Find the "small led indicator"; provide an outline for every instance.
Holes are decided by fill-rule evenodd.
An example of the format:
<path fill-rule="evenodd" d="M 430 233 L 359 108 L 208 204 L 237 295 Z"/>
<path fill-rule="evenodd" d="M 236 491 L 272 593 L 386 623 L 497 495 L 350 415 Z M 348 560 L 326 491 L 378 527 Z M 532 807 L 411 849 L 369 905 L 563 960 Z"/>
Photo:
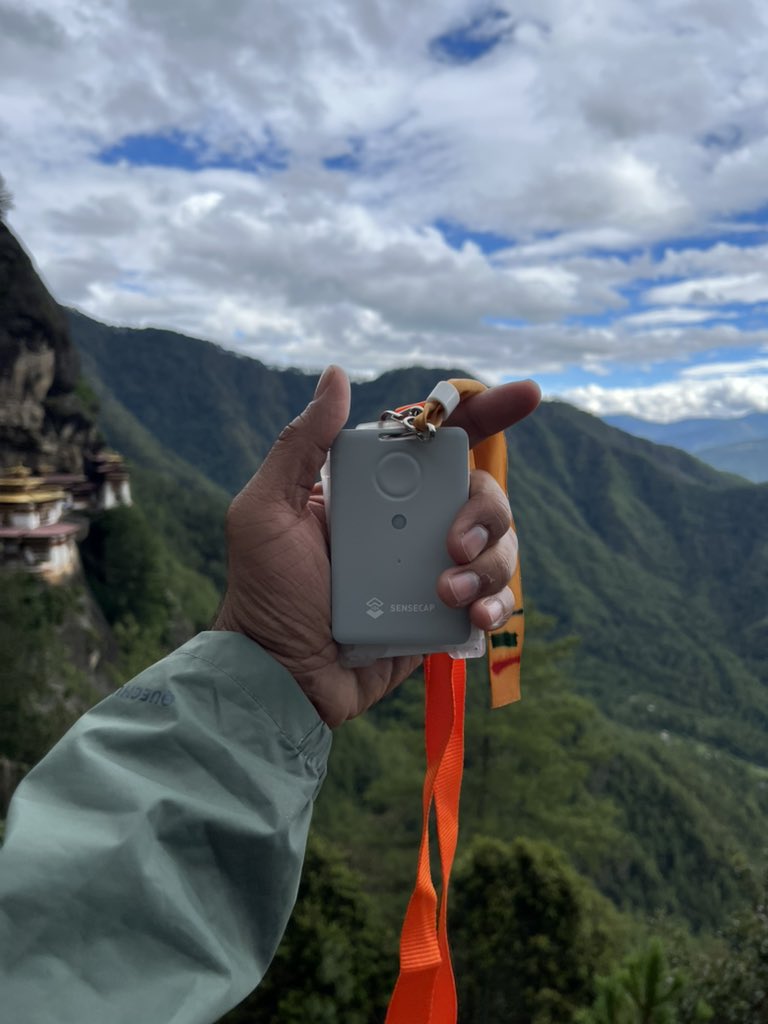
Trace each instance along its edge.
<path fill-rule="evenodd" d="M 395 529 L 402 529 L 406 526 L 407 520 L 405 516 L 401 514 L 397 514 L 391 519 L 392 524 Z"/>

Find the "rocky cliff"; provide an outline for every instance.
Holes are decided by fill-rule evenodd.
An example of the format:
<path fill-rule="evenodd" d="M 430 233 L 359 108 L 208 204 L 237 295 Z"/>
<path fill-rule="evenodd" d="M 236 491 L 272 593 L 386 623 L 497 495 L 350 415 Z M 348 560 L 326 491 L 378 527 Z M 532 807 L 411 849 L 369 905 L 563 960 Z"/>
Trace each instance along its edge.
<path fill-rule="evenodd" d="M 0 222 L 0 468 L 20 462 L 37 472 L 82 472 L 84 454 L 92 454 L 102 443 L 91 414 L 79 393 L 79 357 L 70 340 L 65 316 L 40 279 L 29 257 L 6 225 Z"/>

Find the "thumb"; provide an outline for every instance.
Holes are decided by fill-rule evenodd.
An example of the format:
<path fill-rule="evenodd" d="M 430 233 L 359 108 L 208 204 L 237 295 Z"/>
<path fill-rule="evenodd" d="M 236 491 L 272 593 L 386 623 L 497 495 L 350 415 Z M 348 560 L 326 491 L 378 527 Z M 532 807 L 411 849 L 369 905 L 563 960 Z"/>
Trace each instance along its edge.
<path fill-rule="evenodd" d="M 328 450 L 348 419 L 350 408 L 350 384 L 346 373 L 338 366 L 330 365 L 323 373 L 318 382 L 314 397 L 307 407 L 283 430 L 252 481 L 261 491 L 264 487 L 270 499 L 286 502 L 298 513 L 302 511 L 326 458 Z"/>

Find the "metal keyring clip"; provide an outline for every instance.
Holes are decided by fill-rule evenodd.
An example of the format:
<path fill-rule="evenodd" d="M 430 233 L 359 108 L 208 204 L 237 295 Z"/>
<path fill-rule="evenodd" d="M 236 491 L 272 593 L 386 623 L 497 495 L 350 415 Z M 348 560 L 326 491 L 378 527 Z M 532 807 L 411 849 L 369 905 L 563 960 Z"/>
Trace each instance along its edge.
<path fill-rule="evenodd" d="M 382 413 L 379 419 L 379 425 L 387 430 L 379 435 L 382 440 L 405 438 L 406 439 L 417 438 L 422 441 L 429 441 L 436 435 L 436 427 L 428 422 L 426 431 L 417 429 L 414 425 L 414 419 L 423 411 L 418 405 L 399 412 L 389 409 Z M 400 429 L 395 428 L 395 423 L 400 425 Z"/>

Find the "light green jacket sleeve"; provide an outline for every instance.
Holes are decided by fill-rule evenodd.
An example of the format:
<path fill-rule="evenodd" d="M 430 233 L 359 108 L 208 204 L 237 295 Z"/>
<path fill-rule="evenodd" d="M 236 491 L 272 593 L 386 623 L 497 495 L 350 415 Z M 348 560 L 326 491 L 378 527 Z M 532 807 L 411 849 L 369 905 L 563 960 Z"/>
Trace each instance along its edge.
<path fill-rule="evenodd" d="M 0 1020 L 21 1024 L 212 1024 L 260 982 L 280 940 L 295 901 L 313 804 L 326 770 L 331 734 L 292 677 L 254 643 L 234 633 L 203 633 L 117 691 L 84 716 L 25 779 L 12 800 L 5 843 L 0 853 Z"/>

